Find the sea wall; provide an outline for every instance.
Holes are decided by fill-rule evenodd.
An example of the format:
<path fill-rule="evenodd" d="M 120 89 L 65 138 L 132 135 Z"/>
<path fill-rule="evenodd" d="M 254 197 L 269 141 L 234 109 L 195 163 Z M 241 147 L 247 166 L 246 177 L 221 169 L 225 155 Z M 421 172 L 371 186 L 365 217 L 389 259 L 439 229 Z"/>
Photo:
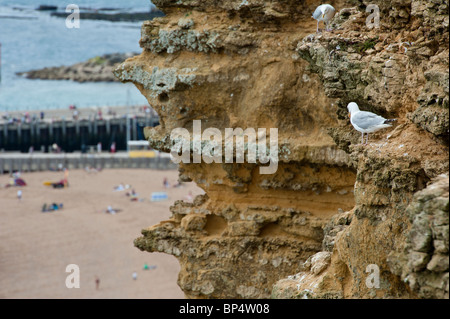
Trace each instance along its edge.
<path fill-rule="evenodd" d="M 134 140 L 144 140 L 143 127 L 151 127 L 158 124 L 158 118 L 147 115 L 137 115 L 133 114 L 129 119 L 127 125 L 127 118 L 107 115 L 103 118 L 97 118 L 96 114 L 92 118 L 86 119 L 73 119 L 61 118 L 57 120 L 40 121 L 36 118 L 27 122 L 0 123 L 0 151 L 12 151 L 29 152 L 30 148 L 47 152 L 55 142 L 64 152 L 82 151 L 86 152 L 89 148 L 101 143 L 104 149 L 108 150 L 112 143 L 115 143 L 117 151 L 122 150 L 127 150 L 127 138 Z M 66 111 L 61 114 L 70 113 Z M 80 111 L 84 114 L 87 111 Z"/>

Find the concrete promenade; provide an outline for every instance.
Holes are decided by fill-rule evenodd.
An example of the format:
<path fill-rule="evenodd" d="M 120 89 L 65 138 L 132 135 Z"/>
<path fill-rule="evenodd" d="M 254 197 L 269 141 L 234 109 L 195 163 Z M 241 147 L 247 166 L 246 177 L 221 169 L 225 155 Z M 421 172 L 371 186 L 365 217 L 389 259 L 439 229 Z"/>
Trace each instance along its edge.
<path fill-rule="evenodd" d="M 129 157 L 127 152 L 108 153 L 110 152 L 92 153 L 84 154 L 80 152 L 66 153 L 45 153 L 37 152 L 31 153 L 5 152 L 0 152 L 0 174 L 7 174 L 16 171 L 26 172 L 55 170 L 62 170 L 63 168 L 72 169 L 82 169 L 95 170 L 109 168 L 143 168 L 163 170 L 172 169 L 177 169 L 177 165 L 172 162 L 168 154 L 162 153 L 157 153 L 157 156 L 152 158 L 140 157 Z"/>

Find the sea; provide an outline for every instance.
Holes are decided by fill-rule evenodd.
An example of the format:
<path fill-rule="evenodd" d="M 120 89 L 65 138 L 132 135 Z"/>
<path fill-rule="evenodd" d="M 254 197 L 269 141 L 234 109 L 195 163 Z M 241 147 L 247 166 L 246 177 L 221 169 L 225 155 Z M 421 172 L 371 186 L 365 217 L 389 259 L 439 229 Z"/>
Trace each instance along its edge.
<path fill-rule="evenodd" d="M 136 12 L 148 11 L 154 5 L 148 0 L 72 0 L 68 2 L 58 0 L 45 0 L 41 3 L 30 0 L 0 0 L 0 47 L 1 71 L 0 94 L 0 113 L 12 111 L 63 109 L 75 104 L 79 108 L 92 108 L 108 106 L 148 105 L 147 101 L 133 84 L 100 82 L 94 83 L 81 83 L 65 80 L 61 81 L 51 80 L 31 80 L 15 74 L 41 68 L 75 64 L 103 54 L 114 53 L 141 52 L 139 45 L 141 22 L 114 22 L 95 20 L 80 20 L 80 28 L 66 28 L 66 18 L 52 17 L 49 11 L 39 11 L 35 9 L 41 5 L 58 5 L 58 11 L 64 12 L 68 4 L 77 4 L 80 8 L 103 9 L 108 8 L 126 12 Z"/>

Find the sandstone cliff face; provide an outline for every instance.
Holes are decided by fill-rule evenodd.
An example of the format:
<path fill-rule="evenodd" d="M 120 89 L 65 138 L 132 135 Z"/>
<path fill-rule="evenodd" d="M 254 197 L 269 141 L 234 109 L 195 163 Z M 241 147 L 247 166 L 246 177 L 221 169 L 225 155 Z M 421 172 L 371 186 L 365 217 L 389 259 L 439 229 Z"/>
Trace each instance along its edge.
<path fill-rule="evenodd" d="M 185 128 L 193 132 L 193 120 L 201 120 L 202 129 L 216 128 L 222 132 L 227 128 L 278 128 L 278 168 L 275 174 L 260 174 L 260 164 L 242 163 L 180 163 L 180 181 L 193 181 L 205 190 L 205 195 L 196 198 L 194 203 L 176 202 L 171 209 L 173 218 L 143 230 L 134 243 L 140 250 L 165 252 L 177 257 L 181 266 L 178 283 L 189 298 L 393 298 L 448 296 L 448 266 L 441 264 L 446 249 L 441 247 L 437 258 L 428 250 L 427 255 L 438 267 L 431 267 L 442 285 L 432 293 L 426 293 L 426 276 L 422 276 L 423 266 L 410 271 L 407 265 L 412 247 L 407 241 L 416 221 L 407 210 L 415 193 L 425 188 L 431 179 L 448 171 L 448 32 L 448 7 L 444 2 L 396 1 L 392 8 L 379 1 L 371 1 L 380 7 L 380 28 L 370 30 L 366 25 L 365 1 L 336 1 L 332 3 L 337 9 L 332 33 L 314 34 L 316 22 L 310 17 L 318 3 L 311 1 L 164 1 L 154 2 L 167 16 L 143 23 L 141 42 L 143 53 L 122 63 L 114 72 L 120 80 L 133 82 L 160 116 L 160 127 L 146 129 L 145 133 L 152 147 L 167 152 L 171 148 L 170 134 L 174 128 Z M 372 135 L 368 146 L 357 145 L 361 136 L 350 126 L 346 113 L 346 104 L 351 101 L 357 102 L 361 108 L 399 119 L 395 128 Z M 366 282 L 368 265 L 375 265 L 379 268 L 380 286 L 369 288 Z M 439 238 L 448 234 L 448 221 L 439 232 Z M 448 214 L 448 205 L 439 206 L 443 215 Z"/>
<path fill-rule="evenodd" d="M 408 215 L 412 225 L 407 237 L 405 248 L 403 252 L 399 254 L 398 259 L 392 258 L 387 260 L 392 264 L 391 269 L 404 280 L 419 297 L 426 298 L 448 298 L 449 286 L 449 275 L 448 271 L 449 265 L 449 218 L 448 214 L 449 208 L 449 180 L 448 176 L 440 175 L 425 189 L 416 193 L 407 209 Z"/>

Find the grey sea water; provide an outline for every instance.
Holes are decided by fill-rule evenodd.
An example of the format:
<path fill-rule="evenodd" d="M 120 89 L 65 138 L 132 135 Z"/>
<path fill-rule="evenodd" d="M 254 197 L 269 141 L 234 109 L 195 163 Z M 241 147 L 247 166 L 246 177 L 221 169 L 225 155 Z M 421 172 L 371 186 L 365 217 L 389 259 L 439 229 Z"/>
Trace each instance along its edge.
<path fill-rule="evenodd" d="M 1 55 L 0 111 L 61 109 L 73 104 L 81 108 L 103 106 L 136 105 L 146 105 L 147 101 L 132 84 L 112 83 L 79 83 L 71 81 L 31 80 L 19 76 L 15 73 L 48 67 L 74 64 L 99 55 L 118 52 L 141 52 L 139 45 L 141 22 L 115 22 L 91 20 L 80 20 L 80 28 L 67 29 L 64 18 L 51 17 L 49 12 L 34 10 L 41 4 L 58 6 L 58 11 L 64 11 L 66 6 L 71 3 L 77 4 L 80 8 L 86 7 L 98 9 L 105 8 L 114 8 L 129 12 L 149 10 L 152 5 L 149 0 L 84 0 L 67 2 L 54 0 L 46 0 L 42 3 L 29 0 L 0 0 L 0 33 Z"/>

